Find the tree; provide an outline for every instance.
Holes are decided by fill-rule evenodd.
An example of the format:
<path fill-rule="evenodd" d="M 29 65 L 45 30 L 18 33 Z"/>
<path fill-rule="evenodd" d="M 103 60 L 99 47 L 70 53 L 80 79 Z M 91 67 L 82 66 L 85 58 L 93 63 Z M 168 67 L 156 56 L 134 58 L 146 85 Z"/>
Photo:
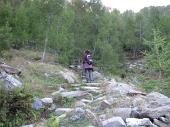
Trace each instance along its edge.
<path fill-rule="evenodd" d="M 153 69 L 159 73 L 159 78 L 163 77 L 162 76 L 162 73 L 165 72 L 166 72 L 166 58 L 165 60 L 167 51 L 170 52 L 167 49 L 167 44 L 165 37 L 162 36 L 160 31 L 158 30 L 160 29 L 154 29 L 153 32 L 153 40 L 151 41 L 145 41 L 147 42 L 144 42 L 148 44 L 150 48 L 150 52 L 148 52 L 146 56 L 149 67 L 149 68 Z"/>

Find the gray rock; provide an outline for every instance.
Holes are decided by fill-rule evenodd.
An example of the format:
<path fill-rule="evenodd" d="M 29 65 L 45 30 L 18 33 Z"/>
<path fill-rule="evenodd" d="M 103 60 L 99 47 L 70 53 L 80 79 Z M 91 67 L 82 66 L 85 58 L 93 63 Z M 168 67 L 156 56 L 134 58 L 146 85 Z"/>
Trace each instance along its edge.
<path fill-rule="evenodd" d="M 100 105 L 100 109 L 103 110 L 107 108 L 111 108 L 111 103 L 106 100 L 103 100 Z"/>
<path fill-rule="evenodd" d="M 170 121 L 166 118 L 164 117 L 160 117 L 159 120 L 164 123 L 167 124 L 169 124 Z"/>
<path fill-rule="evenodd" d="M 114 116 L 116 116 L 120 117 L 124 120 L 126 120 L 126 118 L 130 118 L 131 110 L 131 108 L 114 108 Z"/>
<path fill-rule="evenodd" d="M 73 114 L 70 118 L 72 121 L 76 121 L 81 119 L 85 117 L 85 110 L 79 107 L 75 108 L 74 112 L 74 116 Z"/>
<path fill-rule="evenodd" d="M 81 119 L 81 115 L 76 114 L 72 116 L 71 115 L 70 120 L 75 121 L 76 121 Z"/>
<path fill-rule="evenodd" d="M 75 109 L 69 108 L 57 108 L 55 111 L 56 115 L 61 115 L 65 113 L 68 113 L 74 110 Z"/>
<path fill-rule="evenodd" d="M 141 110 L 137 107 L 133 107 L 132 109 L 131 107 L 131 112 L 130 117 L 133 118 L 140 118 L 140 114 Z"/>
<path fill-rule="evenodd" d="M 162 106 L 157 108 L 153 108 L 152 110 L 152 108 L 148 108 L 144 109 L 144 111 L 140 114 L 143 115 L 144 113 L 145 117 L 146 117 L 154 119 L 164 116 L 167 114 L 170 114 L 170 105 L 166 105 L 168 106 Z"/>
<path fill-rule="evenodd" d="M 79 97 L 84 96 L 88 94 L 86 91 L 72 91 L 68 92 L 62 92 L 59 94 L 63 97 L 71 98 L 75 97 Z"/>
<path fill-rule="evenodd" d="M 96 86 L 97 87 L 101 85 L 101 83 L 85 83 L 85 85 L 90 86 Z"/>
<path fill-rule="evenodd" d="M 126 125 L 122 118 L 120 117 L 113 117 L 109 119 L 102 122 L 102 127 L 126 127 Z"/>
<path fill-rule="evenodd" d="M 170 125 L 170 124 L 168 125 L 156 119 L 154 119 L 154 124 L 158 125 L 160 127 L 169 127 Z"/>
<path fill-rule="evenodd" d="M 148 97 L 146 98 L 151 98 L 156 100 L 159 99 L 165 99 L 163 98 L 168 99 L 168 97 L 160 93 L 156 92 L 152 92 L 146 96 Z"/>
<path fill-rule="evenodd" d="M 76 114 L 77 113 L 81 113 L 84 114 L 85 112 L 85 110 L 79 107 L 78 107 L 76 108 L 75 109 Z"/>
<path fill-rule="evenodd" d="M 86 103 L 92 103 L 92 100 L 84 99 L 82 99 L 81 102 Z"/>
<path fill-rule="evenodd" d="M 95 87 L 85 86 L 80 88 L 83 90 L 85 90 L 89 92 L 99 93 L 102 92 L 100 88 L 99 87 Z"/>
<path fill-rule="evenodd" d="M 52 104 L 53 103 L 53 99 L 51 98 L 42 98 L 41 101 L 45 104 Z"/>
<path fill-rule="evenodd" d="M 147 100 L 145 101 L 149 102 L 144 105 L 148 108 L 157 108 L 163 106 L 170 105 L 170 99 L 169 98 L 165 99 L 166 98 L 152 100 L 151 98 L 147 98 Z"/>
<path fill-rule="evenodd" d="M 3 71 L 1 72 L 0 73 L 0 88 L 4 89 L 5 90 L 11 90 L 17 88 L 21 88 L 22 87 L 22 83 L 17 79 L 13 77 L 15 76 L 10 75 Z"/>
<path fill-rule="evenodd" d="M 141 126 L 146 126 L 153 127 L 153 126 L 152 122 L 148 119 L 150 118 L 136 119 L 138 118 L 127 118 L 126 121 L 128 127 L 132 127 Z"/>
<path fill-rule="evenodd" d="M 126 96 L 129 92 L 130 91 L 135 91 L 130 85 L 123 83 L 114 81 L 113 79 L 107 87 L 106 90 L 108 93 L 114 93 L 116 95 Z"/>
<path fill-rule="evenodd" d="M 77 78 L 73 72 L 69 71 L 60 71 L 58 74 L 60 78 L 64 79 L 65 80 L 69 83 L 71 84 L 76 83 L 77 79 Z"/>

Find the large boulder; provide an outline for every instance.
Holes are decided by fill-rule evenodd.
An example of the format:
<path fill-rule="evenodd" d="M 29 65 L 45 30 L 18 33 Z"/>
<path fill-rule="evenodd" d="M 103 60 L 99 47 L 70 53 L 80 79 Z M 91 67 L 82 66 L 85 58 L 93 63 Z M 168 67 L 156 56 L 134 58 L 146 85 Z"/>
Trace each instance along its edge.
<path fill-rule="evenodd" d="M 163 106 L 170 105 L 170 98 L 169 98 L 166 96 L 157 92 L 153 92 L 149 94 L 146 96 L 146 103 L 147 101 L 146 106 L 148 108 L 157 108 Z"/>
<path fill-rule="evenodd" d="M 135 91 L 132 86 L 129 85 L 125 83 L 117 82 L 114 80 L 113 80 L 108 84 L 110 85 L 107 85 L 106 91 L 110 93 L 114 93 L 114 95 L 118 95 L 125 96 L 130 92 L 133 91 L 134 92 Z"/>
<path fill-rule="evenodd" d="M 141 114 L 142 116 L 154 119 L 157 118 L 170 114 L 170 105 L 166 105 L 168 106 L 163 106 L 156 108 L 148 108 L 144 109 L 144 110 Z"/>
<path fill-rule="evenodd" d="M 141 109 L 141 112 L 139 112 L 139 117 L 142 118 L 149 118 L 153 119 L 158 118 L 164 116 L 168 114 L 170 114 L 170 98 L 169 98 L 166 96 L 157 92 L 153 92 L 151 93 L 144 97 L 145 96 L 137 96 L 133 101 L 133 106 L 137 107 Z"/>
<path fill-rule="evenodd" d="M 1 71 L 0 74 L 0 88 L 7 90 L 11 90 L 17 88 L 21 88 L 22 87 L 22 83 L 12 75 L 10 75 L 3 71 Z"/>
<path fill-rule="evenodd" d="M 168 99 L 168 97 L 160 93 L 156 92 L 152 92 L 148 94 L 147 97 L 147 98 L 158 99 Z"/>
<path fill-rule="evenodd" d="M 69 71 L 60 71 L 58 74 L 60 78 L 61 78 L 67 81 L 67 83 L 73 84 L 77 82 L 77 78 L 75 74 L 73 72 Z"/>
<path fill-rule="evenodd" d="M 102 127 L 126 127 L 126 125 L 122 118 L 120 117 L 113 117 L 109 119 L 102 122 Z"/>

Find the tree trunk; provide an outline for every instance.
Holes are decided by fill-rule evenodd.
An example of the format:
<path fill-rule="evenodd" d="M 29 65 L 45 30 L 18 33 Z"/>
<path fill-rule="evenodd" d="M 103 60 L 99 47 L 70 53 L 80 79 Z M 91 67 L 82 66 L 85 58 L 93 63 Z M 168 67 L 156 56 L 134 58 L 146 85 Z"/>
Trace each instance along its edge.
<path fill-rule="evenodd" d="M 44 62 L 46 51 L 47 44 L 48 40 L 48 33 L 46 33 L 45 44 L 44 45 L 44 49 L 41 61 Z"/>

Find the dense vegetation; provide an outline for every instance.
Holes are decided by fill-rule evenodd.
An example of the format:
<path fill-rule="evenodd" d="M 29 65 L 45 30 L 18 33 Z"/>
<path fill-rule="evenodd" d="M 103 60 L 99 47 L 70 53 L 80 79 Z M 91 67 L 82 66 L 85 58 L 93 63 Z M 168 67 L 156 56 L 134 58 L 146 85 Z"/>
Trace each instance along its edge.
<path fill-rule="evenodd" d="M 84 49 L 90 49 L 94 57 L 96 65 L 105 70 L 111 72 L 118 72 L 120 67 L 123 65 L 127 52 L 133 58 L 145 55 L 148 60 L 148 67 L 153 71 L 159 73 L 159 78 L 166 77 L 170 74 L 169 64 L 170 64 L 169 54 L 170 44 L 170 6 L 162 7 L 151 7 L 143 8 L 140 12 L 136 13 L 132 11 L 128 11 L 121 13 L 117 10 L 110 10 L 102 5 L 101 0 L 90 0 L 90 2 L 82 0 L 73 0 L 69 2 L 65 0 L 2 0 L 0 3 L 0 51 L 2 55 L 3 50 L 12 48 L 19 49 L 21 48 L 34 49 L 44 52 L 42 55 L 42 61 L 45 55 L 45 52 L 50 52 L 56 55 L 56 61 L 62 64 L 68 64 L 72 63 L 74 59 L 81 59 Z"/>

